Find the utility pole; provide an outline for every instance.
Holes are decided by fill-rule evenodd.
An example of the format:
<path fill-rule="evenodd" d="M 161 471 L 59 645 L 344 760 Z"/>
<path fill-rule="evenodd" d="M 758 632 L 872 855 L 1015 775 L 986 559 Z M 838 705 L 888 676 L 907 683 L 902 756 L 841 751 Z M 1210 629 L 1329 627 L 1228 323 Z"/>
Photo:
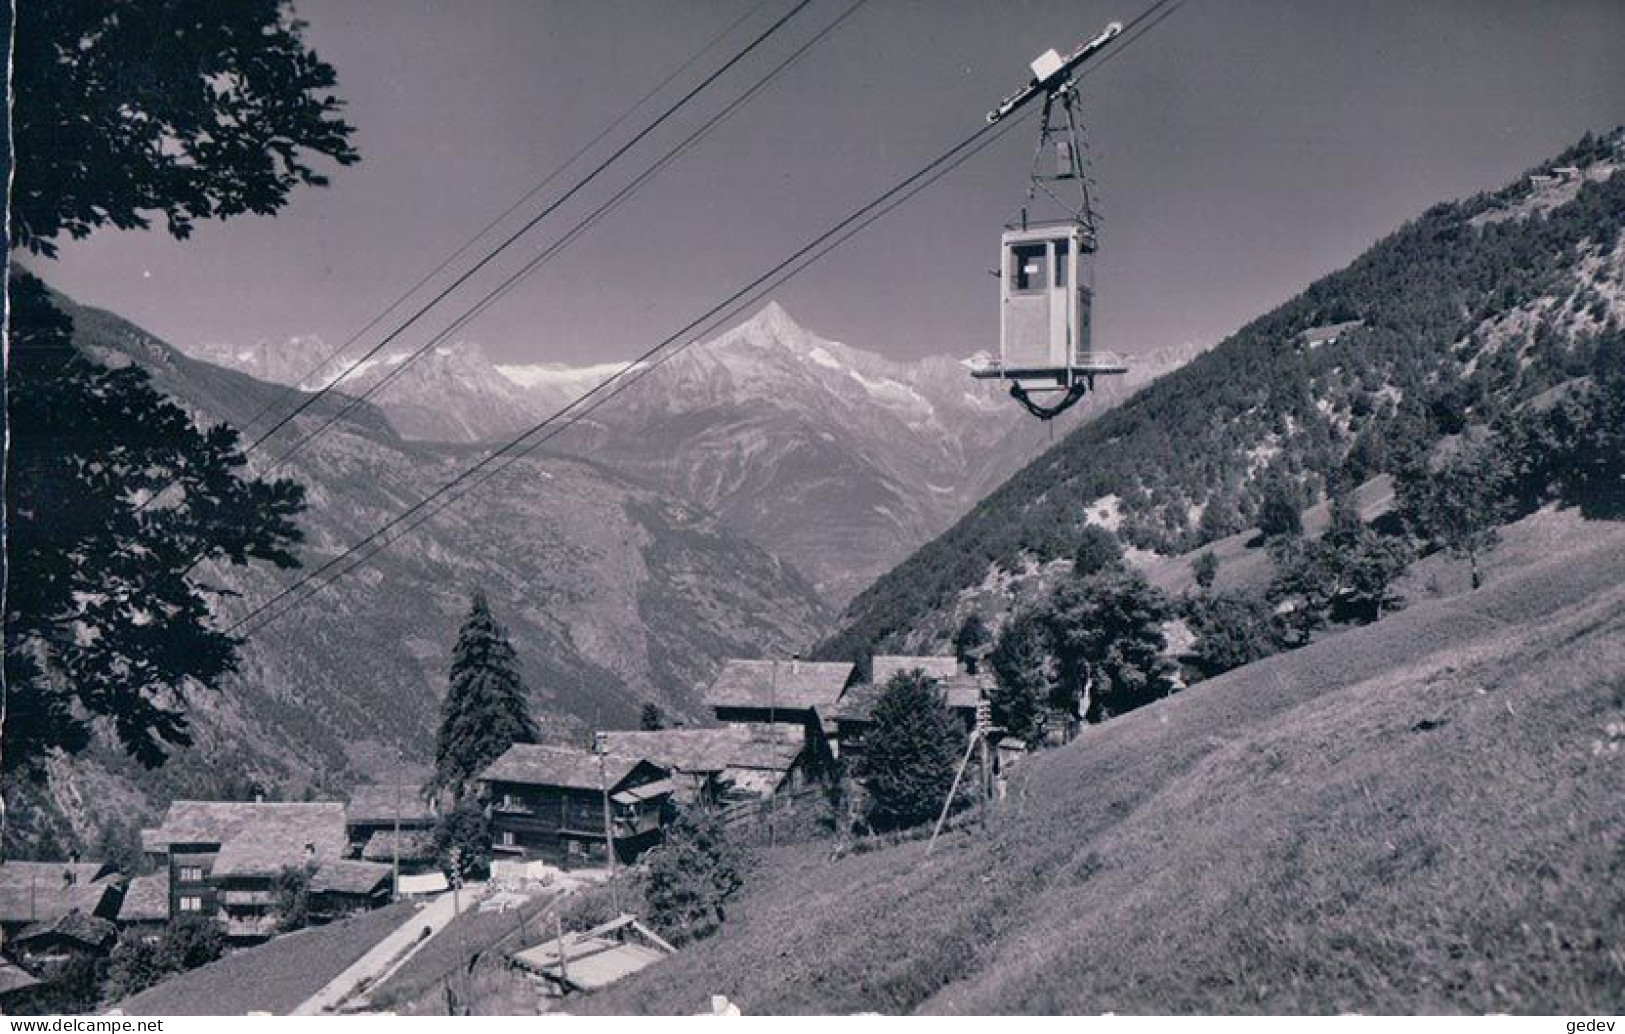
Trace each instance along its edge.
<path fill-rule="evenodd" d="M 396 901 L 400 900 L 400 860 L 402 772 L 404 761 L 404 749 L 398 749 L 395 769 L 394 806 L 394 822 L 392 848 L 392 900 Z"/>
<path fill-rule="evenodd" d="M 612 812 L 607 783 L 606 766 L 607 743 L 602 732 L 594 732 L 594 751 L 598 756 L 599 780 L 603 806 L 603 817 L 608 871 L 612 879 L 615 874 L 616 863 L 612 823 Z"/>
<path fill-rule="evenodd" d="M 770 667 L 770 695 L 769 720 L 774 760 L 777 765 L 779 740 L 776 717 L 777 658 L 773 658 Z M 776 846 L 776 803 L 778 788 L 775 786 L 770 788 L 769 805 L 769 830 L 770 846 Z"/>
<path fill-rule="evenodd" d="M 976 709 L 976 718 L 975 737 L 979 746 L 982 783 L 982 794 L 985 802 L 992 799 L 992 772 L 990 762 L 988 736 L 992 724 L 990 703 L 984 695 L 978 701 Z"/>

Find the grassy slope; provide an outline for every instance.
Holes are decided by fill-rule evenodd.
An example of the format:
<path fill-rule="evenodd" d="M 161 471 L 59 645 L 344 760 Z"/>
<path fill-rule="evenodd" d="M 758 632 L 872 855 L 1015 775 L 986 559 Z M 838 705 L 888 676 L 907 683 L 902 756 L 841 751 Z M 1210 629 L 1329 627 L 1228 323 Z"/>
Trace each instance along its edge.
<path fill-rule="evenodd" d="M 293 933 L 258 946 L 231 953 L 219 961 L 164 982 L 117 1004 L 128 1015 L 240 1015 L 261 1010 L 282 1016 L 304 1002 L 407 919 L 415 907 L 404 902 L 344 921 Z"/>
<path fill-rule="evenodd" d="M 928 858 L 921 843 L 829 863 L 819 852 L 780 851 L 764 866 L 721 935 L 598 996 L 572 1003 L 572 1011 L 696 1013 L 713 993 L 726 993 L 747 1012 L 961 1011 L 966 1012 L 1424 1011 L 1621 1012 L 1625 1001 L 1625 743 L 1607 750 L 1605 725 L 1625 717 L 1625 525 L 1582 524 L 1570 514 L 1541 513 L 1510 530 L 1485 590 L 1426 599 L 1383 622 L 1226 675 L 1097 729 L 1069 748 L 1039 756 L 1016 780 L 987 837 L 953 834 Z"/>

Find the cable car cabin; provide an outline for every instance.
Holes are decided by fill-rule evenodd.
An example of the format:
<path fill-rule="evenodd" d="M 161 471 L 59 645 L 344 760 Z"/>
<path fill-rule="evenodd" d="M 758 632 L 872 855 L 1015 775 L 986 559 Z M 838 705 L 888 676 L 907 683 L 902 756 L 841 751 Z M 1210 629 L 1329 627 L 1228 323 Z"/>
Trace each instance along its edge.
<path fill-rule="evenodd" d="M 1010 380 L 1011 393 L 1038 416 L 1048 419 L 1071 405 L 1090 389 L 1095 375 L 1123 373 L 1126 369 L 1115 356 L 1093 352 L 1090 329 L 1093 289 L 1093 243 L 1085 226 L 1071 220 L 1007 229 L 1002 236 L 1000 347 L 999 361 L 973 372 L 976 377 Z M 1065 392 L 1065 401 L 1045 407 L 1027 397 L 1033 393 Z"/>

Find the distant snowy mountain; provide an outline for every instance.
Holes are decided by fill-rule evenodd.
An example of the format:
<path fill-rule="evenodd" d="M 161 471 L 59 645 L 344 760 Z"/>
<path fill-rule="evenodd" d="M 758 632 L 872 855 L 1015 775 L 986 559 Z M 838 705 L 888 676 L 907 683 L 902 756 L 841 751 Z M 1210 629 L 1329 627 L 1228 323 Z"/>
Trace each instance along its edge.
<path fill-rule="evenodd" d="M 779 304 L 770 302 L 743 324 L 675 356 L 555 442 L 552 447 L 592 458 L 698 502 L 805 572 L 831 602 L 843 602 L 876 575 L 943 529 L 1047 446 L 1053 433 L 1010 402 L 997 383 L 971 380 L 966 361 L 940 356 L 904 363 L 820 337 L 797 324 Z M 621 369 L 622 365 L 492 365 L 477 344 L 461 343 L 438 348 L 407 366 L 399 352 L 369 360 L 338 382 L 337 389 L 353 395 L 383 384 L 372 400 L 403 438 L 478 443 L 514 434 L 557 411 Z M 296 338 L 286 348 L 210 346 L 196 356 L 308 391 L 334 382 L 349 361 L 321 362 L 327 348 L 316 338 Z M 1100 392 L 1055 423 L 1060 434 L 1125 398 L 1134 388 L 1200 353 L 1192 346 L 1141 357 L 1128 377 L 1102 381 Z"/>

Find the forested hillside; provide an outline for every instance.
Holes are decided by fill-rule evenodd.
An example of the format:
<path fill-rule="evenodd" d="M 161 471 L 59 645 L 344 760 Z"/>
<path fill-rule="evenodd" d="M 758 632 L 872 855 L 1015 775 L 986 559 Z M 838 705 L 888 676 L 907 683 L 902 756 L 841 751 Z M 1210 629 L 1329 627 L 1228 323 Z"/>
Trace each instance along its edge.
<path fill-rule="evenodd" d="M 1501 191 L 1435 207 L 1379 242 L 1349 266 L 1310 285 L 1301 295 L 1246 325 L 1219 346 L 1063 440 L 983 500 L 968 516 L 852 601 L 838 632 L 819 647 L 822 656 L 852 656 L 900 642 L 966 589 L 984 583 L 992 572 L 1071 555 L 1085 523 L 1107 521 L 1128 545 L 1164 553 L 1182 552 L 1253 525 L 1267 484 L 1287 484 L 1303 504 L 1401 466 L 1468 423 L 1485 423 L 1589 369 L 1601 335 L 1625 323 L 1625 177 L 1616 174 L 1625 153 L 1625 133 L 1587 138 Z M 1329 342 L 1304 331 L 1348 321 L 1360 322 Z"/>

